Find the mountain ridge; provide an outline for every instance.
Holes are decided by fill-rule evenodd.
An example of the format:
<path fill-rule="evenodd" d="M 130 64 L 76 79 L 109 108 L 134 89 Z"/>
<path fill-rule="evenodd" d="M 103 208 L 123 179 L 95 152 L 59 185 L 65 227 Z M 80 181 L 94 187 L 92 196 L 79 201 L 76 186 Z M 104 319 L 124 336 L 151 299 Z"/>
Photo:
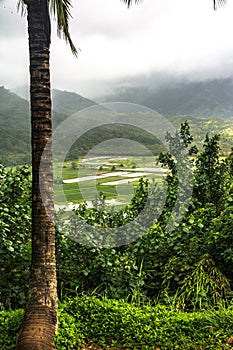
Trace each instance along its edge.
<path fill-rule="evenodd" d="M 29 101 L 19 96 L 15 93 L 1 85 L 0 87 L 0 162 L 2 161 L 6 165 L 13 165 L 26 163 L 30 163 L 31 158 L 30 145 L 30 110 Z M 54 90 L 53 93 L 53 109 L 52 113 L 53 127 L 55 128 L 72 114 L 82 109 L 95 105 L 96 103 L 77 94 L 58 90 Z"/>
<path fill-rule="evenodd" d="M 118 92 L 113 95 L 105 97 L 105 102 L 112 101 L 122 101 L 144 105 L 156 110 L 169 118 L 175 126 L 179 128 L 180 123 L 187 119 L 196 134 L 196 140 L 199 142 L 201 138 L 203 139 L 205 132 L 223 132 L 224 136 L 224 150 L 228 149 L 233 145 L 231 140 L 233 133 L 233 118 L 233 80 L 229 79 L 189 84 L 184 82 L 163 87 L 159 89 L 136 87 L 118 89 Z M 0 90 L 0 161 L 7 165 L 13 165 L 25 163 L 29 163 L 31 158 L 30 149 L 30 131 L 29 102 L 2 86 Z M 55 89 L 52 91 L 53 105 L 53 127 L 55 128 L 72 114 L 86 108 L 96 105 L 96 102 L 80 95 L 74 92 L 63 91 Z M 110 130 L 106 129 L 105 133 L 114 136 Z M 81 147 L 79 144 L 79 149 L 85 151 L 88 147 Z M 145 137 L 139 134 L 139 141 Z M 88 144 L 89 140 L 87 136 L 84 141 Z M 226 119 L 217 119 L 222 116 Z M 199 120 L 200 116 L 204 120 Z M 147 143 L 151 142 L 148 138 Z M 96 142 L 101 141 L 99 138 Z"/>
<path fill-rule="evenodd" d="M 163 85 L 159 89 L 153 86 L 149 87 L 143 85 L 135 87 L 118 87 L 111 95 L 105 96 L 101 99 L 104 102 L 128 102 L 141 104 L 158 112 L 167 116 L 184 116 L 184 115 L 202 118 L 216 118 L 214 117 L 229 119 L 233 119 L 233 79 L 229 78 L 225 79 L 219 79 L 209 80 L 201 82 L 175 81 Z"/>
<path fill-rule="evenodd" d="M 74 92 L 64 91 L 56 89 L 52 89 L 52 102 L 53 110 L 57 111 L 61 113 L 70 114 L 74 113 L 82 109 L 90 107 L 96 105 L 96 102 L 93 101 L 78 94 Z"/>

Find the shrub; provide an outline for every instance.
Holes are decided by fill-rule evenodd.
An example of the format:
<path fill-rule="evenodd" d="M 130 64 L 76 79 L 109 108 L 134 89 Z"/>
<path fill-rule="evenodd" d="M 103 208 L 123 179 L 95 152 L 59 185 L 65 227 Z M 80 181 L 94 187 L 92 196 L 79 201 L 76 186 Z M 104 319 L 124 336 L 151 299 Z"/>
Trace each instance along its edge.
<path fill-rule="evenodd" d="M 80 330 L 81 326 L 79 322 L 77 322 L 73 316 L 65 312 L 64 311 L 62 305 L 59 310 L 59 327 L 58 332 L 56 336 L 55 342 L 56 344 L 56 348 L 60 350 L 67 350 L 67 349 L 71 350 L 76 349 L 80 347 L 85 344 L 84 337 L 82 333 L 80 333 Z"/>
<path fill-rule="evenodd" d="M 0 349 L 3 350 L 14 350 L 16 342 L 16 338 L 18 333 L 20 329 L 20 325 L 23 317 L 23 310 L 19 309 L 19 310 L 8 312 L 4 311 L 0 312 Z"/>
<path fill-rule="evenodd" d="M 9 169 L 0 164 L 0 267 L 0 310 L 18 309 L 25 306 L 27 292 L 31 250 L 31 244 L 30 240 L 31 234 L 31 173 L 30 168 L 26 166 Z"/>
<path fill-rule="evenodd" d="M 117 347 L 123 349 L 146 350 L 159 348 L 168 350 L 177 349 L 181 350 L 208 349 L 223 349 L 227 348 L 227 340 L 232 333 L 233 319 L 231 310 L 201 313 L 195 313 L 173 312 L 160 305 L 153 307 L 146 305 L 139 308 L 132 304 L 127 303 L 123 301 L 109 300 L 105 299 L 101 300 L 91 297 L 76 298 L 67 302 L 64 307 L 65 312 L 71 314 L 81 327 L 80 331 L 86 339 L 91 340 L 93 344 L 101 346 L 104 348 L 111 347 Z"/>
<path fill-rule="evenodd" d="M 218 350 L 229 349 L 229 343 L 232 338 L 233 320 L 233 313 L 231 308 L 192 313 L 176 312 L 169 310 L 164 306 L 158 305 L 154 307 L 147 305 L 141 307 L 121 301 L 105 299 L 101 300 L 94 297 L 90 297 L 82 296 L 67 301 L 60 306 L 60 320 L 59 329 L 56 338 L 56 346 L 57 350 L 77 350 L 82 348 L 86 344 L 98 345 L 104 349 L 145 350 L 157 349 L 170 350 L 208 350 Z M 12 312 L 0 312 L 0 350 L 13 350 L 17 334 L 23 314 L 23 310 L 19 310 Z"/>

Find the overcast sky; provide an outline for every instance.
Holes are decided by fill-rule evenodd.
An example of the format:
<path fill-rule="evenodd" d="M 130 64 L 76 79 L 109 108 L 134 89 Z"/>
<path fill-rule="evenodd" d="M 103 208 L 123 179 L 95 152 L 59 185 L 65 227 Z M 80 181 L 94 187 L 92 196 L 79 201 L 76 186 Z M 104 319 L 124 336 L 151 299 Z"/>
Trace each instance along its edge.
<path fill-rule="evenodd" d="M 73 18 L 71 22 L 71 33 L 74 43 L 81 50 L 78 59 L 73 56 L 65 42 L 56 37 L 55 22 L 53 21 L 53 30 L 51 52 L 51 68 L 52 86 L 62 90 L 75 91 L 87 97 L 93 97 L 107 93 L 120 84 L 135 81 L 138 76 L 141 83 L 147 83 L 151 75 L 158 73 L 187 77 L 191 79 L 201 79 L 225 77 L 233 76 L 233 0 L 228 0 L 227 6 L 214 12 L 212 0 L 144 0 L 141 4 L 128 9 L 121 0 L 73 0 Z M 21 16 L 16 10 L 17 0 L 0 0 L 0 84 L 10 89 L 27 84 L 28 80 L 28 56 L 27 27 L 26 18 Z"/>

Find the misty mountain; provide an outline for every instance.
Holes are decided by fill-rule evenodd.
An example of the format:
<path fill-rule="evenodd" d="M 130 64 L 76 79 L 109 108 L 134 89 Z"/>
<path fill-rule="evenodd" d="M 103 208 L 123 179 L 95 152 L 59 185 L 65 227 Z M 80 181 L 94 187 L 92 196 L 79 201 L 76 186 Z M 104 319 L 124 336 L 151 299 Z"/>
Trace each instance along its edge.
<path fill-rule="evenodd" d="M 176 81 L 172 81 L 163 85 L 159 88 L 151 86 L 140 86 L 134 87 L 126 86 L 118 88 L 110 95 L 102 98 L 102 101 L 107 102 L 113 101 L 124 102 L 129 102 L 144 105 L 166 116 L 192 116 L 202 118 L 215 118 L 217 117 L 229 119 L 233 118 L 233 79 L 219 79 L 200 82 Z"/>
<path fill-rule="evenodd" d="M 52 91 L 52 96 L 53 110 L 60 113 L 71 114 L 83 109 L 89 107 L 96 105 L 97 104 L 93 101 L 89 99 L 85 98 L 78 94 L 73 92 L 62 91 L 54 89 Z"/>
<path fill-rule="evenodd" d="M 233 121 L 233 82 L 229 79 L 195 83 L 180 82 L 176 83 L 166 84 L 158 89 L 138 87 L 125 87 L 117 90 L 113 95 L 105 97 L 105 101 L 122 101 L 131 102 L 147 106 L 167 116 L 177 129 L 186 118 L 190 124 L 191 132 L 194 136 L 194 140 L 200 145 L 203 141 L 206 133 L 221 133 L 222 146 L 223 152 L 227 152 L 233 145 L 232 139 Z M 26 99 L 22 98 L 1 86 L 0 88 L 0 161 L 7 165 L 21 164 L 30 161 L 30 120 L 29 103 Z M 77 158 L 77 154 L 84 154 L 89 150 L 91 146 L 96 145 L 107 138 L 110 139 L 115 137 L 133 139 L 143 144 L 154 152 L 156 148 L 158 152 L 158 145 L 152 136 L 138 130 L 129 128 L 125 131 L 125 127 L 119 125 L 117 129 L 113 129 L 109 126 L 99 128 L 97 134 L 92 131 L 86 135 L 83 135 L 71 150 L 68 156 L 73 159 Z M 53 127 L 55 128 L 72 114 L 81 110 L 87 107 L 95 106 L 96 103 L 73 92 L 53 90 L 52 94 L 53 104 Z M 140 118 L 144 124 L 150 129 L 146 115 L 134 114 L 134 118 Z M 128 115 L 127 113 L 121 116 L 122 120 L 115 120 L 119 123 L 126 123 Z M 86 120 L 90 130 L 92 127 L 92 121 Z M 224 117 L 225 119 L 218 118 L 216 117 Z M 110 152 L 107 147 L 106 152 Z"/>
<path fill-rule="evenodd" d="M 21 164 L 26 162 L 29 163 L 31 158 L 30 151 L 30 114 L 29 101 L 6 89 L 2 86 L 0 89 L 0 161 L 7 165 Z M 52 94 L 53 102 L 53 125 L 55 128 L 70 115 L 84 108 L 89 107 L 96 103 L 75 93 L 69 93 L 64 91 L 54 90 Z"/>
<path fill-rule="evenodd" d="M 29 107 L 29 103 L 15 94 L 4 88 L 5 87 L 0 87 L 0 161 L 7 165 L 14 164 L 29 162 L 30 158 L 30 130 Z"/>

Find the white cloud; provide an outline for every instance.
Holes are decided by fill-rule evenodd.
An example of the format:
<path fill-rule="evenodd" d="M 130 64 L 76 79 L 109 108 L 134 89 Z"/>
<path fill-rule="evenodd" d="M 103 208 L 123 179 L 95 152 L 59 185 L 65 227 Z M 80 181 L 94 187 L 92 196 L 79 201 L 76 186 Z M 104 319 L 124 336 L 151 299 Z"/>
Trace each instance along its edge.
<path fill-rule="evenodd" d="M 102 92 L 112 86 L 117 81 L 138 76 L 147 75 L 153 72 L 165 72 L 178 75 L 186 75 L 192 79 L 227 76 L 233 73 L 233 40 L 231 39 L 233 30 L 233 2 L 229 1 L 226 7 L 213 12 L 212 1 L 194 0 L 145 0 L 140 4 L 129 9 L 119 0 L 79 0 L 78 3 L 74 1 L 73 16 L 71 23 L 71 31 L 73 40 L 81 50 L 79 58 L 73 57 L 65 43 L 57 38 L 53 23 L 53 43 L 51 49 L 51 65 L 53 86 L 61 89 L 74 90 L 89 97 Z M 2 79 L 1 83 L 11 88 L 16 81 L 27 81 L 25 65 L 28 61 L 27 56 L 26 19 L 15 13 L 16 0 L 5 0 L 0 3 L 0 19 L 2 26 L 0 34 L 1 42 L 0 56 L 1 64 L 0 75 Z M 5 3 L 6 8 L 2 8 Z"/>

